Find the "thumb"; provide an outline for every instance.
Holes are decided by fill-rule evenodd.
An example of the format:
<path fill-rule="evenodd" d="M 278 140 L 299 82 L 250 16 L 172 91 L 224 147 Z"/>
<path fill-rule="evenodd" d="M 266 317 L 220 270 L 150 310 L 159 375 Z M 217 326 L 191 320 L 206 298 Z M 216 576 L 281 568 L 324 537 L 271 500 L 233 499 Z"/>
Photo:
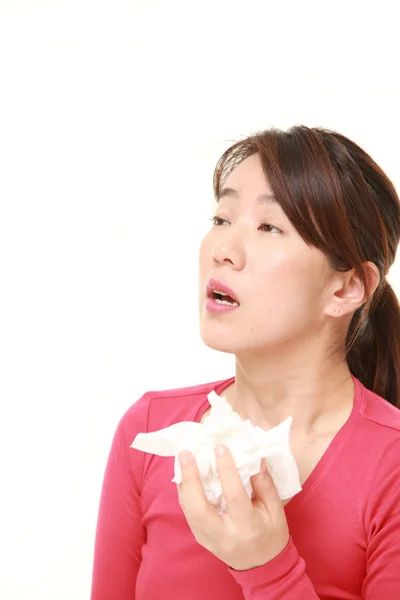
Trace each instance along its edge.
<path fill-rule="evenodd" d="M 263 502 L 268 510 L 271 512 L 279 511 L 283 510 L 283 505 L 272 477 L 268 469 L 265 458 L 263 458 L 261 462 L 261 469 L 260 473 L 252 477 L 252 485 L 255 497 Z"/>

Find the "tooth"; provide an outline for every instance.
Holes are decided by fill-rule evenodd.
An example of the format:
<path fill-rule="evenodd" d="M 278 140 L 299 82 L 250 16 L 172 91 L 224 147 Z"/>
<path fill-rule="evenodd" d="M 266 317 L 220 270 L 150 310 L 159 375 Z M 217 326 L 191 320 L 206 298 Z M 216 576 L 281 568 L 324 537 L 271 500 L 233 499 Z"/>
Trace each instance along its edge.
<path fill-rule="evenodd" d="M 233 303 L 228 301 L 217 299 L 215 299 L 215 302 L 220 304 L 224 304 L 230 306 L 238 306 L 238 304 L 235 300 Z"/>

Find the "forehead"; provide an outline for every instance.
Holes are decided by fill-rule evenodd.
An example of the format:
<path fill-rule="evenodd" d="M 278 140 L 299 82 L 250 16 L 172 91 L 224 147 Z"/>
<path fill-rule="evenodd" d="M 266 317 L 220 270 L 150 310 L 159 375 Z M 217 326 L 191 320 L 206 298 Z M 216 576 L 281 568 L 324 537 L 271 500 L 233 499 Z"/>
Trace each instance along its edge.
<path fill-rule="evenodd" d="M 240 164 L 236 166 L 226 179 L 222 187 L 233 187 L 239 194 L 244 191 L 248 191 L 253 189 L 262 192 L 271 192 L 268 180 L 263 171 L 260 159 L 258 154 L 255 154 L 243 160 Z"/>
<path fill-rule="evenodd" d="M 217 203 L 223 203 L 224 198 L 228 198 L 229 205 L 232 201 L 236 202 L 254 203 L 262 207 L 274 207 L 274 210 L 283 215 L 283 211 L 271 189 L 268 180 L 263 171 L 260 159 L 257 155 L 253 155 L 243 161 L 230 173 L 217 192 Z"/>

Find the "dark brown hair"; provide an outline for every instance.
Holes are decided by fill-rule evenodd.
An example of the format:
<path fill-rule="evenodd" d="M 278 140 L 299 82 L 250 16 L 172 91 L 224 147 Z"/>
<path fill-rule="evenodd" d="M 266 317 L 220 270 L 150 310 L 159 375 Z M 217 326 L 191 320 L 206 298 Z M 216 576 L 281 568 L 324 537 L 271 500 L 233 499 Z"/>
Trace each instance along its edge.
<path fill-rule="evenodd" d="M 332 130 L 296 125 L 285 131 L 274 128 L 254 134 L 232 145 L 219 159 L 214 172 L 214 192 L 217 199 L 222 186 L 230 172 L 245 158 L 258 152 L 266 178 L 278 202 L 289 219 L 306 243 L 319 249 L 325 253 L 332 268 L 341 271 L 355 269 L 359 275 L 369 298 L 354 314 L 347 333 L 346 343 L 347 361 L 351 372 L 368 388 L 400 408 L 400 309 L 398 299 L 385 277 L 394 260 L 400 237 L 400 201 L 393 184 L 383 171 L 363 149 L 346 137 Z M 380 285 L 370 297 L 369 282 L 364 265 L 369 260 L 376 265 L 380 274 Z"/>

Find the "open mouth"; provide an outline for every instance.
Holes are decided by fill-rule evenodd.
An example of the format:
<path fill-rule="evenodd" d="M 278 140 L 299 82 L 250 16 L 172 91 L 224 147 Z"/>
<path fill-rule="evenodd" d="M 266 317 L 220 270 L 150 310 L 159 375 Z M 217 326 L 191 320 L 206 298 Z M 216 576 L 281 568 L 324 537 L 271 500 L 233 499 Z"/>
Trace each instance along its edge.
<path fill-rule="evenodd" d="M 220 304 L 224 304 L 230 306 L 239 306 L 239 303 L 230 296 L 229 295 L 222 292 L 214 291 L 213 290 L 210 297 L 217 303 Z"/>
<path fill-rule="evenodd" d="M 213 279 L 209 279 L 207 286 L 207 296 L 214 304 L 215 309 L 215 304 L 219 304 L 224 305 L 227 307 L 235 308 L 240 306 L 236 292 L 225 282 L 221 280 Z"/>

